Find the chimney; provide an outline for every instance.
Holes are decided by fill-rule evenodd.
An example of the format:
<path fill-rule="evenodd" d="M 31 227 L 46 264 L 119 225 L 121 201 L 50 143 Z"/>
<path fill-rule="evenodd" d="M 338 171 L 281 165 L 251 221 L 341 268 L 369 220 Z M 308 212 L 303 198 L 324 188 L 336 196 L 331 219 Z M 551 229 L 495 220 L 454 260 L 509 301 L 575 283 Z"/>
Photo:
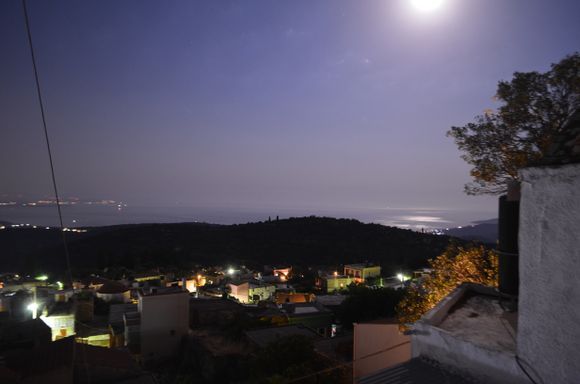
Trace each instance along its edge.
<path fill-rule="evenodd" d="M 517 296 L 519 284 L 519 270 L 518 266 L 519 260 L 518 248 L 519 214 L 520 188 L 519 182 L 514 181 L 508 185 L 508 193 L 499 198 L 498 246 L 499 260 L 499 291 L 505 294 Z"/>

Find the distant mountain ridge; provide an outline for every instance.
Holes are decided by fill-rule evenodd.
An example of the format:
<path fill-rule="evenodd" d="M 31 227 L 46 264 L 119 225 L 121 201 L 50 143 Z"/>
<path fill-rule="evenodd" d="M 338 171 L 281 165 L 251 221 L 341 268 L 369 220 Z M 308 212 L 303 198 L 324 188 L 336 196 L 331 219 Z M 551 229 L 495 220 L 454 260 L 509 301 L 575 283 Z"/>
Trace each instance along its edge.
<path fill-rule="evenodd" d="M 470 241 L 478 241 L 489 244 L 494 244 L 497 242 L 498 234 L 498 219 L 490 219 L 486 220 L 474 221 L 472 225 L 454 228 L 442 231 L 447 235 Z"/>
<path fill-rule="evenodd" d="M 315 217 L 303 217 L 235 225 L 219 225 L 196 223 L 162 224 L 143 224 L 88 228 L 88 233 L 67 233 L 72 266 L 78 272 L 87 272 L 107 268 L 148 269 L 158 267 L 190 268 L 195 264 L 217 264 L 241 262 L 254 265 L 275 264 L 327 265 L 369 261 L 382 264 L 384 268 L 414 268 L 425 265 L 427 260 L 440 254 L 450 239 L 446 236 L 419 233 L 408 230 L 374 224 L 364 224 L 356 220 Z M 8 229 L 0 231 L 0 270 L 52 271 L 61 274 L 65 265 L 59 230 Z"/>

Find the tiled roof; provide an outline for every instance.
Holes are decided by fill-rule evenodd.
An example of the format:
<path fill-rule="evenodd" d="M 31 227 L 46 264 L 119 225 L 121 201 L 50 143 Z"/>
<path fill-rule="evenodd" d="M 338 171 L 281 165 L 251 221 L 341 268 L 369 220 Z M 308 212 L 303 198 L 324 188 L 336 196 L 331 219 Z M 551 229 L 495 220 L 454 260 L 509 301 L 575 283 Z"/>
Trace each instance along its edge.
<path fill-rule="evenodd" d="M 286 303 L 282 304 L 283 310 L 291 317 L 310 316 L 313 314 L 330 313 L 330 310 L 329 310 L 320 304 L 315 302 L 308 303 Z"/>
<path fill-rule="evenodd" d="M 79 282 L 85 286 L 96 285 L 101 285 L 106 283 L 110 281 L 111 280 L 100 277 L 97 276 L 93 276 L 88 278 L 83 279 Z"/>
<path fill-rule="evenodd" d="M 171 287 L 152 287 L 148 290 L 144 289 L 139 289 L 139 297 L 147 297 L 167 295 L 180 294 L 184 294 L 189 295 L 189 292 L 185 290 L 181 287 L 169 286 Z"/>
<path fill-rule="evenodd" d="M 360 269 L 375 267 L 376 267 L 375 265 L 367 263 L 356 263 L 354 264 L 348 264 L 344 265 L 345 268 Z"/>
<path fill-rule="evenodd" d="M 244 310 L 242 305 L 231 300 L 220 298 L 190 298 L 190 308 L 197 310 L 209 311 L 230 310 Z"/>
<path fill-rule="evenodd" d="M 450 372 L 437 364 L 437 363 L 418 358 L 414 358 L 409 361 L 362 378 L 357 381 L 357 384 L 483 384 L 476 380 Z"/>
<path fill-rule="evenodd" d="M 109 281 L 105 283 L 98 289 L 97 293 L 104 294 L 118 294 L 123 293 L 129 290 L 130 289 L 121 283 L 114 281 Z"/>
<path fill-rule="evenodd" d="M 247 331 L 245 333 L 249 340 L 261 347 L 264 347 L 279 340 L 279 339 L 291 336 L 303 336 L 313 340 L 321 337 L 318 334 L 310 329 L 299 325 L 291 325 L 287 326 L 273 327 Z"/>

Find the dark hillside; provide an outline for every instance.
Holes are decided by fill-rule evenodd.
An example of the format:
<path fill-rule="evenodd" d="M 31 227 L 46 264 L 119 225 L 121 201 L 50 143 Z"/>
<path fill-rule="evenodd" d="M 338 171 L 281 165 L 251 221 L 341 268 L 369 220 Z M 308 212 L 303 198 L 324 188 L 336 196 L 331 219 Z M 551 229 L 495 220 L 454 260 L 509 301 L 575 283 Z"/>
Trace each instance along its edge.
<path fill-rule="evenodd" d="M 88 233 L 80 234 L 67 233 L 73 268 L 78 271 L 109 267 L 123 267 L 133 269 L 144 269 L 160 266 L 188 267 L 193 264 L 215 264 L 227 262 L 240 262 L 252 265 L 290 263 L 288 264 L 318 265 L 368 261 L 380 263 L 386 268 L 412 268 L 424 265 L 426 260 L 439 254 L 450 239 L 446 236 L 437 236 L 373 224 L 364 224 L 355 220 L 312 217 L 307 217 L 229 226 L 192 223 L 166 224 L 145 224 L 90 228 Z M 42 231 L 7 229 L 0 232 L 0 269 L 25 269 L 62 271 L 64 259 L 58 231 Z"/>

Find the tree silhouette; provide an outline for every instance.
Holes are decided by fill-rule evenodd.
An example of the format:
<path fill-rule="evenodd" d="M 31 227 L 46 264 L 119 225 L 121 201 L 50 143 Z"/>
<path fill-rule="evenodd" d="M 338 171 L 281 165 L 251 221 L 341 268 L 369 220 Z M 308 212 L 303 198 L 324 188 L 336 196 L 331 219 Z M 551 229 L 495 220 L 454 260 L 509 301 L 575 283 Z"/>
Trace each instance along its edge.
<path fill-rule="evenodd" d="M 518 181 L 518 170 L 542 158 L 551 146 L 554 136 L 562 132 L 566 123 L 575 112 L 580 109 L 580 53 L 577 52 L 552 65 L 550 70 L 544 73 L 534 72 L 515 72 L 511 81 L 500 81 L 495 98 L 503 103 L 495 112 L 488 110 L 484 115 L 476 117 L 475 121 L 460 127 L 452 127 L 446 134 L 454 139 L 459 149 L 465 153 L 461 157 L 473 167 L 470 173 L 474 180 L 465 186 L 466 194 L 500 194 L 506 191 L 509 181 Z"/>

